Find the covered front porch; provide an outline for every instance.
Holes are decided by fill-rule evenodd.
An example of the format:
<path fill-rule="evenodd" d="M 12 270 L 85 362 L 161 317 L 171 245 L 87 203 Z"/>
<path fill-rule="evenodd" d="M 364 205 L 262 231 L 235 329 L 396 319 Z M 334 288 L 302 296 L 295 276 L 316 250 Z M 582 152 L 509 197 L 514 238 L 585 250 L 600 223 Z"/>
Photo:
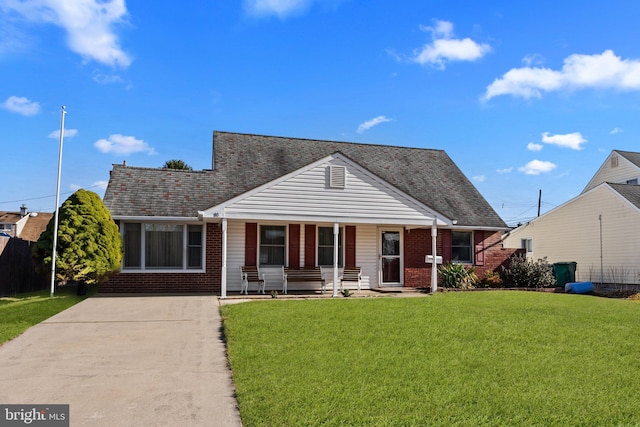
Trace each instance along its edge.
<path fill-rule="evenodd" d="M 436 255 L 438 227 L 446 224 L 431 218 L 431 226 L 384 224 L 305 223 L 278 221 L 251 222 L 224 218 L 220 222 L 222 237 L 222 259 L 221 296 L 225 298 L 242 292 L 242 267 L 253 266 L 264 280 L 264 295 L 270 296 L 273 290 L 279 295 L 292 294 L 311 296 L 316 295 L 338 297 L 344 288 L 357 295 L 358 282 L 341 280 L 345 267 L 358 267 L 361 273 L 360 292 L 371 291 L 377 294 L 403 289 L 409 281 L 412 288 L 435 288 L 437 284 L 436 268 L 425 263 L 426 255 Z M 285 268 L 303 268 L 316 267 L 320 270 L 326 289 L 325 293 L 321 292 L 322 283 L 314 281 L 298 281 L 289 279 L 285 291 L 283 273 Z M 417 259 L 422 272 L 429 269 L 429 276 L 416 281 L 409 264 Z M 248 294 L 256 294 L 259 288 L 257 283 L 249 283 Z M 414 236 L 422 236 L 421 244 L 417 244 Z"/>
<path fill-rule="evenodd" d="M 454 222 L 378 177 L 340 153 L 335 153 L 220 204 L 197 214 L 202 222 L 220 224 L 222 235 L 221 297 L 226 298 L 230 293 L 242 290 L 241 267 L 246 266 L 257 267 L 265 282 L 265 292 L 276 291 L 284 293 L 284 268 L 320 268 L 325 285 L 333 297 L 338 296 L 342 271 L 346 267 L 360 267 L 362 276 L 360 289 L 371 289 L 389 287 L 403 287 L 406 283 L 406 259 L 409 254 L 423 266 L 426 255 L 435 255 L 438 228 L 451 228 Z M 287 291 L 319 291 L 322 284 L 305 281 L 288 283 Z M 406 236 L 414 230 L 421 230 L 430 239 L 418 248 L 407 245 Z M 436 272 L 434 267 L 426 286 L 436 287 Z"/>

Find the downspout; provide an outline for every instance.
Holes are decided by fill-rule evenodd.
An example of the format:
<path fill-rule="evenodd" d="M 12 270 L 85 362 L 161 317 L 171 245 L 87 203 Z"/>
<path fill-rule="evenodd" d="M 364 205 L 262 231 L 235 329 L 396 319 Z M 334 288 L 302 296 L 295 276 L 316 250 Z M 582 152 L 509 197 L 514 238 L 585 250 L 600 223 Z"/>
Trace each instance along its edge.
<path fill-rule="evenodd" d="M 221 278 L 221 298 L 227 298 L 227 218 L 222 218 L 222 225 L 221 223 L 222 231 L 222 247 L 221 253 L 222 257 Z"/>
<path fill-rule="evenodd" d="M 603 245 L 602 224 L 602 216 L 603 215 L 599 214 L 599 222 L 600 242 L 600 262 L 601 266 L 600 277 L 600 285 L 603 286 Z"/>
<path fill-rule="evenodd" d="M 436 255 L 437 251 L 436 247 L 437 243 L 437 218 L 434 217 L 433 222 L 431 229 L 432 245 L 432 260 L 431 283 L 431 292 L 436 294 L 437 290 L 437 266 Z"/>

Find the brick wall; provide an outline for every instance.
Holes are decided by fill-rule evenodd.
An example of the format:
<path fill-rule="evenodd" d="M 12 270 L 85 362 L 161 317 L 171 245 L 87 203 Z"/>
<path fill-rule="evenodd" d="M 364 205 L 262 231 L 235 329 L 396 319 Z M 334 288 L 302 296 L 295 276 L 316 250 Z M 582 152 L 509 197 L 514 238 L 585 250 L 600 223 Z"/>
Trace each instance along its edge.
<path fill-rule="evenodd" d="M 113 276 L 106 282 L 99 285 L 99 292 L 104 293 L 214 293 L 219 294 L 221 289 L 221 255 L 222 249 L 221 240 L 221 226 L 217 224 L 206 224 L 206 273 L 200 273 L 130 273 L 122 272 Z"/>
<path fill-rule="evenodd" d="M 412 229 L 404 231 L 404 278 L 405 286 L 419 288 L 430 287 L 431 279 L 431 264 L 425 264 L 425 255 L 432 253 L 431 242 L 431 229 Z M 502 248 L 501 232 L 493 232 L 484 231 L 484 266 L 474 265 L 475 271 L 479 278 L 483 278 L 487 270 L 501 271 L 500 267 L 508 264 L 509 258 L 514 254 L 522 251 L 518 249 Z M 443 252 L 443 244 L 442 235 L 449 230 L 439 230 L 436 245 L 436 254 L 442 256 Z"/>

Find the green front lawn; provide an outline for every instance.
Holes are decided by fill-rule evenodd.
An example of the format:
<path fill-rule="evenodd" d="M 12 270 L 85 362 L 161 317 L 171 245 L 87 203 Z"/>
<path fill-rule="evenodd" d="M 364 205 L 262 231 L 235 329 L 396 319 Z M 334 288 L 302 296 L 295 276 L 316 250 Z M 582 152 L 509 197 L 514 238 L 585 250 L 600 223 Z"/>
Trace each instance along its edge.
<path fill-rule="evenodd" d="M 53 298 L 50 297 L 50 290 L 45 290 L 27 294 L 21 294 L 14 297 L 6 297 L 0 298 L 0 344 L 1 344 L 19 335 L 29 328 L 83 300 L 87 296 L 76 296 L 76 288 L 60 288 L 56 289 Z"/>
<path fill-rule="evenodd" d="M 576 295 L 502 291 L 498 292 L 448 293 L 420 298 L 344 298 L 328 300 L 273 300 L 221 306 L 221 310 L 243 426 L 306 426 L 310 425 L 407 426 L 513 426 L 640 425 L 640 338 L 640 302 Z"/>

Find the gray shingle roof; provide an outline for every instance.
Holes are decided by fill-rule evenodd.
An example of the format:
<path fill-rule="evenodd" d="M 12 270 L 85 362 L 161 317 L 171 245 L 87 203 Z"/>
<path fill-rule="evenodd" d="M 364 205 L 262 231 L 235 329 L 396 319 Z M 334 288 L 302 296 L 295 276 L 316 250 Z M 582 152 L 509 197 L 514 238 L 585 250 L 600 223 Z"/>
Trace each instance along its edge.
<path fill-rule="evenodd" d="M 341 153 L 368 170 L 429 207 L 464 226 L 507 228 L 502 220 L 443 150 L 413 148 L 243 134 L 215 131 L 214 136 L 214 170 L 200 172 L 142 168 L 114 165 L 104 200 L 113 216 L 197 216 L 198 211 L 207 209 L 337 152 Z"/>
<path fill-rule="evenodd" d="M 607 183 L 608 185 L 631 203 L 638 208 L 640 208 L 640 185 L 627 184 L 613 183 Z"/>
<path fill-rule="evenodd" d="M 613 150 L 638 167 L 640 168 L 640 153 L 636 152 L 623 151 L 619 150 Z"/>

